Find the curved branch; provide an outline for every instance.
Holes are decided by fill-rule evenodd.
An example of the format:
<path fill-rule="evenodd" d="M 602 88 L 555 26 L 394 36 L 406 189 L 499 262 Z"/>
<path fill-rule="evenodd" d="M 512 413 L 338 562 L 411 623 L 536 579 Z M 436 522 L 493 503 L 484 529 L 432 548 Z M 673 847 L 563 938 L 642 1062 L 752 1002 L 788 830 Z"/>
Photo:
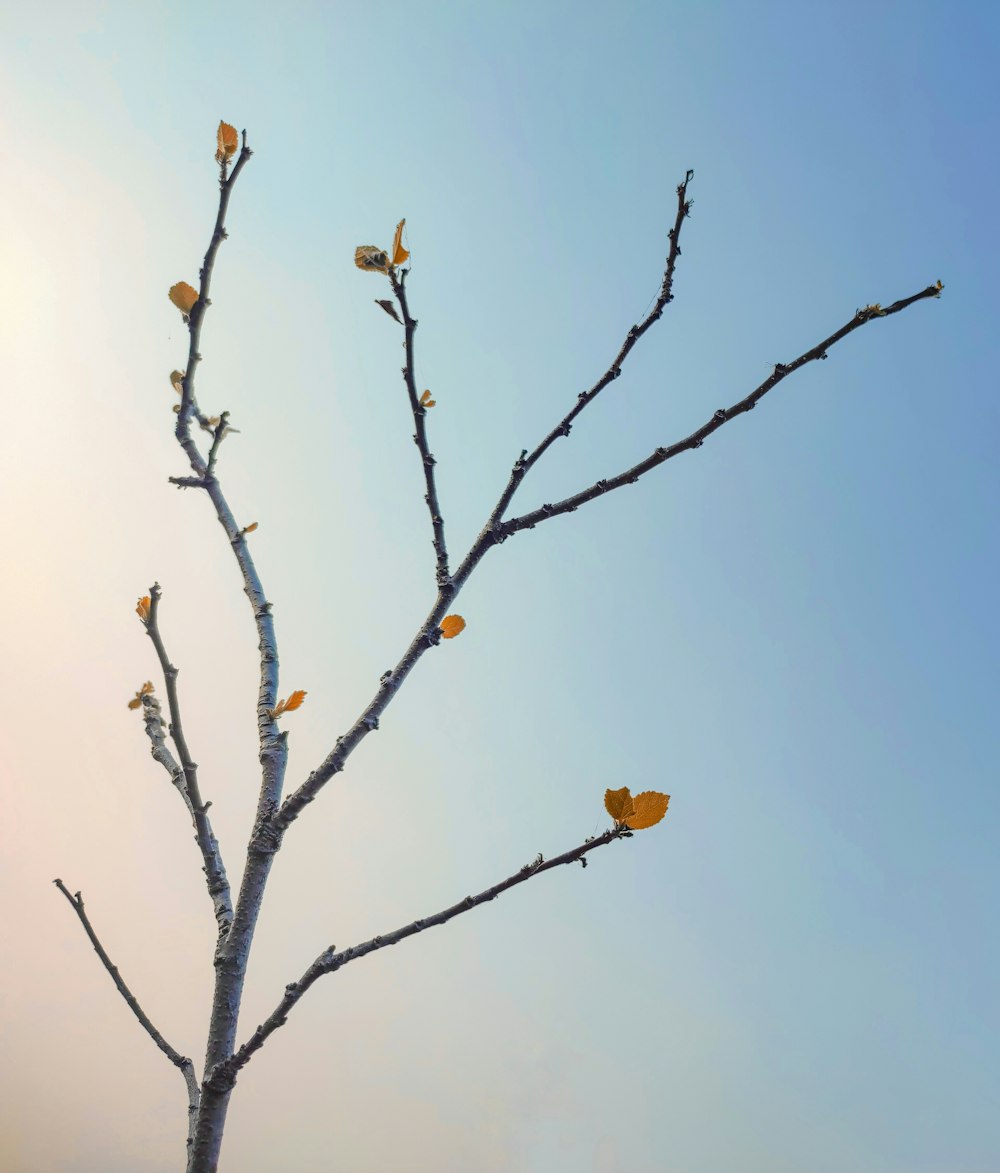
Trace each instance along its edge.
<path fill-rule="evenodd" d="M 218 1092 L 232 1086 L 239 1071 L 262 1046 L 268 1037 L 287 1021 L 287 1015 L 319 977 L 334 972 L 353 961 L 439 925 L 494 899 L 502 893 L 555 867 L 578 862 L 587 867 L 586 854 L 617 839 L 630 837 L 632 833 L 625 827 L 617 826 L 552 859 L 546 860 L 540 854 L 535 860 L 504 880 L 433 915 L 418 919 L 395 930 L 339 952 L 332 946 L 319 955 L 298 981 L 286 986 L 284 996 L 274 1011 L 233 1055 L 211 1071 L 206 1078 L 206 1086 Z"/>
<path fill-rule="evenodd" d="M 53 882 L 73 908 L 96 952 L 119 992 L 143 1028 L 159 1049 L 182 1073 L 188 1093 L 189 1107 L 189 1144 L 200 1099 L 200 1091 L 192 1061 L 181 1054 L 167 1042 L 148 1017 L 112 962 L 93 929 L 84 908 L 84 902 L 80 891 L 72 895 L 59 877 Z"/>
<path fill-rule="evenodd" d="M 569 436 L 572 422 L 597 396 L 610 383 L 620 376 L 623 363 L 637 342 L 661 316 L 666 305 L 673 300 L 672 287 L 677 258 L 681 255 L 680 235 L 683 222 L 690 214 L 692 202 L 687 199 L 687 187 L 693 177 L 693 171 L 688 170 L 684 180 L 677 188 L 677 208 L 674 225 L 668 233 L 670 244 L 659 295 L 650 313 L 638 324 L 632 326 L 612 363 L 590 390 L 580 393 L 574 406 L 538 445 L 530 454 L 523 452 L 514 465 L 507 485 L 490 517 L 491 524 L 495 525 L 502 521 L 512 499 L 529 471 L 559 436 Z"/>
<path fill-rule="evenodd" d="M 718 409 L 709 420 L 686 438 L 667 447 L 659 447 L 647 458 L 616 476 L 600 480 L 593 485 L 555 504 L 544 504 L 538 509 L 500 524 L 500 541 L 526 529 L 530 529 L 551 518 L 574 511 L 582 505 L 627 484 L 632 484 L 654 468 L 685 451 L 699 448 L 707 437 L 736 417 L 752 410 L 761 399 L 780 382 L 806 364 L 827 357 L 827 351 L 846 336 L 870 321 L 897 313 L 918 301 L 939 295 L 939 285 L 932 285 L 887 307 L 869 306 L 859 310 L 847 324 L 790 363 L 776 365 L 772 374 L 746 397 L 727 409 Z"/>
<path fill-rule="evenodd" d="M 208 891 L 211 898 L 220 935 L 227 933 L 233 917 L 230 887 L 218 842 L 215 837 L 207 811 L 210 804 L 203 802 L 197 776 L 197 765 L 192 759 L 183 730 L 176 682 L 178 671 L 169 660 L 158 625 L 158 606 L 163 592 L 157 582 L 150 589 L 150 605 L 145 627 L 154 647 L 163 673 L 170 717 L 169 731 L 181 763 L 180 769 L 164 743 L 159 714 L 159 704 L 149 695 L 142 698 L 146 715 L 146 730 L 152 745 L 152 754 L 166 769 L 183 797 L 196 830 L 196 840 L 202 855 Z"/>
<path fill-rule="evenodd" d="M 426 487 L 425 499 L 430 513 L 437 566 L 436 575 L 438 587 L 445 587 L 450 580 L 443 518 L 440 511 L 435 481 L 435 459 L 429 448 L 426 430 L 426 408 L 421 404 L 416 388 L 414 358 L 414 334 L 418 322 L 410 316 L 405 288 L 406 270 L 398 278 L 395 269 L 389 268 L 389 278 L 402 313 L 405 335 L 406 364 L 402 372 L 406 385 L 415 427 L 414 441 L 420 452 Z"/>

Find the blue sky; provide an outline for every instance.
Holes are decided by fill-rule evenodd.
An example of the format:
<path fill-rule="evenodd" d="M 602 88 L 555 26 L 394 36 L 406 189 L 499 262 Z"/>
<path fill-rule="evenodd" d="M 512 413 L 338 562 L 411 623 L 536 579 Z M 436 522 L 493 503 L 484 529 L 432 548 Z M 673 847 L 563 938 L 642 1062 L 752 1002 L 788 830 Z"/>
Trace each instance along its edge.
<path fill-rule="evenodd" d="M 429 422 L 452 553 L 471 543 L 520 449 L 532 446 L 602 372 L 658 290 L 677 182 L 695 170 L 672 306 L 611 385 L 524 484 L 517 511 L 564 496 L 684 435 L 872 302 L 888 303 L 942 279 L 945 295 L 862 329 L 705 444 L 629 487 L 510 541 L 487 558 L 460 598 L 467 631 L 421 663 L 381 726 L 285 841 L 257 941 L 246 1005 L 247 1032 L 330 940 L 344 946 L 433 911 L 605 826 L 604 788 L 665 789 L 674 797 L 664 824 L 513 892 L 488 908 L 325 979 L 239 1081 L 223 1166 L 238 1169 L 460 1170 L 800 1173 L 987 1173 L 1000 1163 L 997 967 L 997 784 L 996 158 L 998 17 L 988 5 L 596 4 L 57 4 L 0 16 L 6 217 L 0 347 L 9 390 L 1 451 L 8 554 L 0 631 L 8 719 L 0 727 L 6 851 L 0 866 L 12 953 L 3 999 L 3 1168 L 13 1170 L 176 1170 L 184 1137 L 181 1082 L 131 1020 L 49 880 L 80 888 L 121 969 L 179 1049 L 200 1057 L 212 931 L 183 814 L 124 702 L 154 670 L 132 606 L 155 578 L 165 586 L 163 619 L 217 832 L 236 872 L 255 799 L 255 638 L 234 566 L 205 501 L 166 485 L 183 467 L 172 435 L 168 371 L 184 364 L 185 332 L 165 290 L 195 276 L 214 220 L 214 131 L 220 117 L 247 129 L 255 154 L 236 188 L 203 340 L 202 406 L 234 414 L 220 472 L 238 515 L 260 522 L 254 549 L 277 618 L 284 688 L 310 691 L 291 729 L 291 779 L 303 777 L 354 719 L 431 604 L 434 563 L 393 324 L 371 302 L 387 290 L 351 264 L 356 244 L 385 243 L 406 216 L 419 383 L 438 400 Z"/>

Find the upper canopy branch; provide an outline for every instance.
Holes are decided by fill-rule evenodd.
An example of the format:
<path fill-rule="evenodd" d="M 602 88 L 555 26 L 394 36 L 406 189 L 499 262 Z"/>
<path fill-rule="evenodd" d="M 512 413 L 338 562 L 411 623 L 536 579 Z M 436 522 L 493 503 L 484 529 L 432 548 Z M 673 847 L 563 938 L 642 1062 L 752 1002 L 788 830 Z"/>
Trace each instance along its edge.
<path fill-rule="evenodd" d="M 772 374 L 743 399 L 727 409 L 718 409 L 709 420 L 686 438 L 667 447 L 659 447 L 650 456 L 615 476 L 599 480 L 591 486 L 556 503 L 543 505 L 538 509 L 502 523 L 499 527 L 501 539 L 531 528 L 550 518 L 574 511 L 582 505 L 626 484 L 632 484 L 652 469 L 683 452 L 700 447 L 705 439 L 734 418 L 753 409 L 759 400 L 783 380 L 806 364 L 826 357 L 829 349 L 855 330 L 875 319 L 892 315 L 923 299 L 938 296 L 941 287 L 937 283 L 887 307 L 869 306 L 857 311 L 854 317 L 837 331 L 788 364 L 777 364 Z"/>
<path fill-rule="evenodd" d="M 669 248 L 659 294 L 650 312 L 640 323 L 631 327 L 614 360 L 597 382 L 588 390 L 580 393 L 574 406 L 529 455 L 527 451 L 515 462 L 508 483 L 491 515 L 490 522 L 495 525 L 501 521 L 527 473 L 559 436 L 569 436 L 572 422 L 597 396 L 609 383 L 620 376 L 623 363 L 638 341 L 662 315 L 664 308 L 673 299 L 672 288 L 677 259 L 681 255 L 680 236 L 684 220 L 689 216 L 692 203 L 687 197 L 687 189 L 694 172 L 688 169 L 683 182 L 677 186 L 677 207 L 674 224 L 668 233 Z"/>
<path fill-rule="evenodd" d="M 410 315 L 405 286 L 406 270 L 398 277 L 394 267 L 389 267 L 388 273 L 394 294 L 400 307 L 404 327 L 406 363 L 402 371 L 407 390 L 415 427 L 414 440 L 420 453 L 426 488 L 425 500 L 431 517 L 436 563 L 436 577 L 439 588 L 447 586 L 450 580 L 444 525 L 437 494 L 435 475 L 435 459 L 429 448 L 426 426 L 427 408 L 418 396 L 415 376 L 414 355 L 414 334 L 418 322 Z"/>

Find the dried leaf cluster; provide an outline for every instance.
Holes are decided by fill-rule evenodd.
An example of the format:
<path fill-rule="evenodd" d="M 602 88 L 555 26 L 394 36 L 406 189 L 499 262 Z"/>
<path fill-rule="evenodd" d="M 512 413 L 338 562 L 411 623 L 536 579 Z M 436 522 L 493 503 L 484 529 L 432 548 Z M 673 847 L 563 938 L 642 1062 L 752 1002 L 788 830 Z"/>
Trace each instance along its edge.
<path fill-rule="evenodd" d="M 388 273 L 390 269 L 402 264 L 410 258 L 410 253 L 402 246 L 402 234 L 405 223 L 405 217 L 396 227 L 393 245 L 391 253 L 381 247 L 370 245 L 357 247 L 355 253 L 355 265 L 360 269 L 367 271 Z M 378 303 L 396 318 L 395 312 L 390 302 L 388 308 L 382 301 Z"/>
<path fill-rule="evenodd" d="M 633 798 L 628 787 L 624 787 L 618 790 L 607 789 L 605 796 L 605 807 L 618 826 L 625 826 L 632 830 L 643 829 L 653 826 L 663 818 L 667 810 L 670 799 L 669 795 L 653 791 L 642 792 Z"/>
<path fill-rule="evenodd" d="M 153 693 L 154 689 L 152 682 L 147 680 L 135 694 L 134 698 L 128 702 L 128 709 L 133 710 L 140 708 L 142 704 L 142 698 Z"/>

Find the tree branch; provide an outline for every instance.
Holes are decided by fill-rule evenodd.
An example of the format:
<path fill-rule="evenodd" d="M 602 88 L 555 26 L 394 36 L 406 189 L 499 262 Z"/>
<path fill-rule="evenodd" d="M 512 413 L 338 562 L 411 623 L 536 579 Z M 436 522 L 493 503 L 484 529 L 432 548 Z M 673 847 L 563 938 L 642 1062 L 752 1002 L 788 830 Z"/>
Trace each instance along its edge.
<path fill-rule="evenodd" d="M 219 845 L 214 835 L 207 811 L 209 806 L 201 797 L 197 774 L 197 765 L 192 759 L 183 730 L 176 682 L 179 671 L 169 660 L 158 625 L 158 609 L 162 591 L 157 582 L 150 589 L 149 615 L 145 627 L 154 647 L 163 673 L 170 717 L 169 732 L 181 763 L 180 769 L 165 745 L 161 729 L 158 703 L 148 694 L 143 698 L 147 733 L 152 745 L 152 754 L 166 769 L 183 797 L 196 831 L 196 840 L 202 855 L 208 891 L 212 899 L 219 935 L 227 933 L 233 918 L 230 888 Z"/>
<path fill-rule="evenodd" d="M 870 321 L 897 313 L 918 301 L 940 295 L 940 286 L 936 284 L 928 287 L 887 307 L 868 306 L 858 310 L 853 318 L 841 328 L 790 363 L 776 365 L 772 374 L 746 397 L 727 409 L 718 409 L 709 420 L 686 438 L 667 447 L 659 447 L 649 457 L 614 477 L 600 480 L 593 485 L 555 504 L 545 504 L 538 509 L 500 524 L 500 540 L 554 517 L 576 510 L 579 506 L 627 484 L 632 484 L 652 469 L 685 451 L 699 448 L 707 437 L 736 417 L 752 410 L 765 395 L 787 377 L 808 363 L 826 358 L 829 349 L 848 335 Z"/>
<path fill-rule="evenodd" d="M 159 1049 L 182 1073 L 188 1093 L 189 1139 L 190 1145 L 200 1099 L 200 1091 L 192 1061 L 181 1054 L 166 1041 L 147 1016 L 111 961 L 93 929 L 84 908 L 84 902 L 80 892 L 71 895 L 61 879 L 56 878 L 53 882 L 73 908 L 95 950 L 118 990 L 141 1025 Z"/>
<path fill-rule="evenodd" d="M 440 643 L 439 625 L 460 590 L 488 550 L 508 536 L 500 520 L 527 471 L 560 435 L 568 435 L 572 421 L 620 373 L 621 365 L 639 339 L 660 316 L 672 297 L 673 276 L 680 251 L 680 229 L 690 212 L 691 203 L 687 198 L 687 187 L 694 174 L 689 170 L 677 190 L 677 209 L 674 226 L 668 234 L 670 246 L 657 303 L 639 325 L 632 327 L 610 368 L 590 390 L 581 394 L 573 408 L 528 457 L 525 451 L 515 465 L 508 484 L 491 514 L 454 576 L 443 582 L 440 572 L 443 541 L 439 553 L 438 596 L 428 616 L 395 667 L 382 676 L 378 691 L 346 734 L 341 736 L 323 761 L 294 792 L 287 797 L 269 823 L 275 835 L 281 836 L 332 776 L 342 770 L 349 756 L 367 735 L 378 728 L 380 717 L 417 661 L 430 648 Z M 419 407 L 413 374 L 412 331 L 407 332 L 407 365 L 404 371 L 412 405 Z M 405 288 L 390 268 L 390 277 L 406 321 L 412 322 L 405 300 Z M 436 497 L 431 493 L 434 466 L 424 461 L 428 483 L 428 502 L 433 517 L 437 514 Z M 418 446 L 425 457 L 430 455 L 425 440 L 421 441 L 423 419 L 414 410 Z"/>
<path fill-rule="evenodd" d="M 418 322 L 410 316 L 405 287 L 407 269 L 398 277 L 394 268 L 389 268 L 388 272 L 393 291 L 401 310 L 404 323 L 406 363 L 402 371 L 406 385 L 415 426 L 414 441 L 420 452 L 426 487 L 425 499 L 430 513 L 433 531 L 433 543 L 437 561 L 436 578 L 439 588 L 447 585 L 449 581 L 448 559 L 445 539 L 444 522 L 440 512 L 435 482 L 435 459 L 429 449 L 426 431 L 426 409 L 421 403 L 416 389 L 414 358 L 414 334 Z"/>
<path fill-rule="evenodd" d="M 684 180 L 677 188 L 677 208 L 674 225 L 668 234 L 670 244 L 659 295 L 650 313 L 638 324 L 632 326 L 612 363 L 592 388 L 579 394 L 575 405 L 529 455 L 523 451 L 514 465 L 508 482 L 490 518 L 490 523 L 496 525 L 502 520 L 514 496 L 528 472 L 559 436 L 569 436 L 572 422 L 597 396 L 610 383 L 620 376 L 623 363 L 637 342 L 661 316 L 666 305 L 673 300 L 672 287 L 677 258 L 681 255 L 680 234 L 684 220 L 689 216 L 692 202 L 687 199 L 687 187 L 693 177 L 693 171 L 688 170 Z"/>
<path fill-rule="evenodd" d="M 319 955 L 298 981 L 286 986 L 284 996 L 274 1011 L 236 1052 L 207 1075 L 206 1086 L 218 1091 L 232 1087 L 239 1071 L 262 1046 L 268 1037 L 287 1021 L 287 1015 L 320 976 L 334 972 L 350 962 L 437 926 L 492 900 L 504 892 L 550 869 L 579 861 L 586 868 L 588 853 L 617 839 L 629 837 L 633 833 L 623 826 L 617 826 L 552 859 L 544 860 L 540 853 L 534 861 L 499 883 L 429 917 L 421 918 L 395 930 L 339 952 L 332 946 Z"/>
<path fill-rule="evenodd" d="M 378 691 L 346 734 L 342 735 L 317 769 L 287 798 L 269 822 L 274 834 L 280 837 L 329 780 L 344 768 L 348 758 L 369 733 L 379 728 L 379 720 L 409 673 L 426 651 L 440 643 L 439 624 L 473 571 L 489 550 L 513 534 L 554 516 L 572 511 L 588 501 L 625 484 L 634 483 L 644 473 L 685 450 L 699 447 L 705 438 L 729 420 L 753 408 L 758 400 L 781 380 L 810 361 L 824 357 L 829 348 L 868 321 L 898 313 L 915 302 L 940 295 L 939 283 L 886 307 L 872 306 L 861 309 L 845 326 L 788 365 L 781 365 L 751 394 L 731 408 L 717 411 L 701 429 L 669 448 L 658 448 L 649 458 L 616 477 L 604 480 L 559 503 L 543 505 L 540 509 L 503 523 L 496 520 L 504 511 L 517 486 L 512 480 L 447 587 L 440 588 L 433 607 L 394 669 L 382 675 Z M 678 218 L 671 236 L 672 245 L 660 297 L 666 305 L 676 257 L 679 227 L 689 208 L 683 183 L 678 189 Z M 561 430 L 556 427 L 531 456 L 536 460 Z M 630 334 L 621 352 L 627 354 L 641 333 Z M 589 403 L 608 380 L 607 374 L 587 395 Z M 655 309 L 636 330 L 645 331 L 654 319 Z"/>

